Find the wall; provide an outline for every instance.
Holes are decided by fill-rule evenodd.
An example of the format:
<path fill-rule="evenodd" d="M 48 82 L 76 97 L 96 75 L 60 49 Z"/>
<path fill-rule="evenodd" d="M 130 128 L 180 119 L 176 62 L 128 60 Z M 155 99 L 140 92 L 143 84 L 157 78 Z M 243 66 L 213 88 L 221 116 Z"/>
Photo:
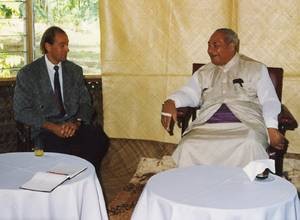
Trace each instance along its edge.
<path fill-rule="evenodd" d="M 238 32 L 241 42 L 241 52 L 270 66 L 282 66 L 285 70 L 285 75 L 283 101 L 299 119 L 296 103 L 289 97 L 295 97 L 299 90 L 296 86 L 300 75 L 300 53 L 294 52 L 300 50 L 300 31 L 299 27 L 300 15 L 300 2 L 296 0 L 276 0 L 272 1 L 240 0 L 189 0 L 181 1 L 167 0 L 137 1 L 133 0 L 121 1 L 100 0 L 101 44 L 102 56 L 101 56 L 103 84 L 104 108 L 104 119 L 105 129 L 111 137 L 156 140 L 177 143 L 180 137 L 179 131 L 172 138 L 163 130 L 160 124 L 160 116 L 161 104 L 170 93 L 184 83 L 191 74 L 192 62 L 204 63 L 209 61 L 206 51 L 208 38 L 214 30 L 221 27 L 230 27 Z M 291 144 L 290 150 L 300 153 L 299 130 L 288 134 Z"/>

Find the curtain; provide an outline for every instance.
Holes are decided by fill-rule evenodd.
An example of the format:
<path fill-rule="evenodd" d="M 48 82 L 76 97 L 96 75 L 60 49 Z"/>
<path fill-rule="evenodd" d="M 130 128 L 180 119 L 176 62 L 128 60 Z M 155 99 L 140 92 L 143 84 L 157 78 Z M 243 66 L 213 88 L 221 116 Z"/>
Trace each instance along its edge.
<path fill-rule="evenodd" d="M 300 115 L 299 106 L 293 100 L 298 95 L 299 91 L 297 84 L 300 79 L 300 53 L 295 52 L 300 49 L 300 32 L 299 26 L 300 18 L 300 2 L 296 0 L 264 0 L 260 1 L 250 0 L 150 0 L 100 0 L 101 52 L 104 114 L 104 128 L 110 137 L 154 140 L 177 143 L 180 138 L 180 129 L 175 130 L 175 136 L 170 136 L 163 129 L 160 123 L 160 117 L 161 105 L 170 93 L 184 84 L 190 76 L 193 62 L 208 63 L 209 59 L 207 52 L 207 41 L 215 29 L 222 27 L 229 27 L 238 32 L 241 41 L 240 52 L 255 59 L 259 60 L 269 66 L 281 66 L 285 69 L 284 94 L 283 100 L 296 117 Z M 291 151 L 300 151 L 296 146 L 299 141 L 299 131 L 288 133 Z"/>

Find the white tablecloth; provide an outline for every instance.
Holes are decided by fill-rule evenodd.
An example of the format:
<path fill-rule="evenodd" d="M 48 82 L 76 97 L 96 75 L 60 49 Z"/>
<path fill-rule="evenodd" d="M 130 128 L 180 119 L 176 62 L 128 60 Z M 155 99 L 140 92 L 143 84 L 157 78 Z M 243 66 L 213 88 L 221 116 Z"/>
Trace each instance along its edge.
<path fill-rule="evenodd" d="M 296 189 L 291 183 L 280 177 L 272 175 L 267 179 L 263 181 L 256 181 L 251 182 L 241 168 L 210 166 L 195 166 L 193 167 L 175 169 L 163 172 L 156 175 L 151 178 L 146 185 L 132 215 L 132 220 L 227 220 L 300 220 L 300 207 Z"/>
<path fill-rule="evenodd" d="M 108 219 L 104 200 L 101 187 L 97 178 L 94 167 L 87 161 L 78 157 L 63 154 L 53 153 L 47 153 L 42 157 L 36 157 L 33 152 L 26 153 L 10 153 L 0 154 L 0 220 L 42 220 L 46 219 L 57 220 L 106 220 Z M 25 190 L 18 188 L 27 181 L 38 171 L 45 171 L 61 162 L 71 164 L 83 164 L 87 166 L 87 169 L 72 179 L 65 182 L 50 193 Z"/>

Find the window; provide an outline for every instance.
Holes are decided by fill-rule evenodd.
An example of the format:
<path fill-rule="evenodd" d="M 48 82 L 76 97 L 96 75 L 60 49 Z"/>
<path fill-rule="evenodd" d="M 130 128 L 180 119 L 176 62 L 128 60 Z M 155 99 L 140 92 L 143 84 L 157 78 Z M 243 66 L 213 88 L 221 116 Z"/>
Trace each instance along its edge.
<path fill-rule="evenodd" d="M 19 69 L 26 63 L 27 56 L 26 43 L 26 37 L 27 37 L 25 29 L 26 17 L 26 1 L 0 1 L 0 77 L 7 77 L 14 76 Z"/>
<path fill-rule="evenodd" d="M 100 74 L 100 41 L 99 20 L 98 11 L 99 13 L 98 0 L 38 0 L 8 1 L 0 1 L 0 64 L 0 77 L 10 77 L 15 76 L 18 70 L 24 65 L 41 56 L 39 45 L 42 34 L 49 26 L 55 25 L 59 26 L 65 30 L 69 37 L 70 45 L 69 43 L 70 51 L 67 58 L 82 66 L 86 75 L 95 75 Z"/>
<path fill-rule="evenodd" d="M 70 43 L 69 47 L 70 51 L 67 58 L 82 66 L 85 74 L 100 74 L 100 67 L 99 63 L 100 59 L 100 43 L 99 22 L 99 18 L 98 14 L 99 10 L 98 4 L 98 0 L 35 0 L 34 9 L 35 19 L 34 23 L 35 35 L 35 42 L 34 57 L 39 57 L 40 55 L 39 44 L 41 36 L 46 28 L 52 25 L 58 25 L 64 29 L 68 35 Z"/>

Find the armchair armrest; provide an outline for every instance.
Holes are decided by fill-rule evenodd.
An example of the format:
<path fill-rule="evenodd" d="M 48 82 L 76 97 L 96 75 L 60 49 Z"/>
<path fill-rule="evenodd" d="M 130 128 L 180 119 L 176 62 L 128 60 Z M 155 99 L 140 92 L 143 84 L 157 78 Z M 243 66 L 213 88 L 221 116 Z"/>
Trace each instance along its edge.
<path fill-rule="evenodd" d="M 189 122 L 191 118 L 191 116 L 193 121 L 196 117 L 196 112 L 199 107 L 179 107 L 181 108 L 177 108 L 177 123 L 178 127 L 182 129 L 182 135 L 188 126 Z"/>
<path fill-rule="evenodd" d="M 298 124 L 295 118 L 294 117 L 285 105 L 282 104 L 281 112 L 278 117 L 278 126 L 281 133 L 285 134 L 286 130 L 293 130 L 297 128 L 298 126 Z"/>

